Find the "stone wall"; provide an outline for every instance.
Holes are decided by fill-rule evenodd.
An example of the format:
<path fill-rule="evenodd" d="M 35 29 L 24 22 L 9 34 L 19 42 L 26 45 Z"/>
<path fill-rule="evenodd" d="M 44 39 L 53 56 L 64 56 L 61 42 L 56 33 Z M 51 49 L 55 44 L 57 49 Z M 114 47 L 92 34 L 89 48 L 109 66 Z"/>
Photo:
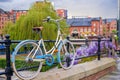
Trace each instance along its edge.
<path fill-rule="evenodd" d="M 45 72 L 40 72 L 40 74 L 33 80 L 96 80 L 108 73 L 109 73 L 115 70 L 116 68 L 116 63 L 114 59 L 110 58 L 101 58 L 101 59 L 100 61 L 96 60 L 89 62 L 84 63 L 73 66 L 72 68 L 68 70 L 58 69 L 52 70 Z"/>

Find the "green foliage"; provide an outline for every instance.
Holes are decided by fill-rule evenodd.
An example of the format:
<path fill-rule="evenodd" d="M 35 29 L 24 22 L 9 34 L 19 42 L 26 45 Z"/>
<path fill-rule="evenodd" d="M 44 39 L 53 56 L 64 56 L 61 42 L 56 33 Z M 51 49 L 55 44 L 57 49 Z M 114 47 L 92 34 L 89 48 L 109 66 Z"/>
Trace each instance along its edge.
<path fill-rule="evenodd" d="M 116 30 L 112 30 L 113 36 L 114 34 L 114 39 L 118 41 L 118 37 L 119 38 L 117 35 L 118 31 Z"/>
<path fill-rule="evenodd" d="M 0 68 L 6 69 L 5 68 L 6 64 L 6 60 L 3 58 L 1 58 L 0 61 Z"/>
<path fill-rule="evenodd" d="M 115 39 L 116 40 L 118 41 L 119 38 L 116 34 Z"/>
<path fill-rule="evenodd" d="M 83 58 L 82 59 L 79 63 L 82 63 L 92 61 L 96 59 L 98 57 L 96 56 L 92 56 Z"/>
<path fill-rule="evenodd" d="M 45 65 L 47 66 L 42 66 L 41 72 L 44 72 L 58 65 L 56 63 L 55 65 L 49 66 Z M 5 69 L 6 64 L 6 60 L 3 58 L 1 59 L 0 60 L 0 68 Z M 21 62 L 23 62 L 19 60 L 15 62 L 17 62 L 17 67 L 20 67 L 21 66 Z M 35 63 L 34 62 L 34 64 L 35 64 Z"/>
<path fill-rule="evenodd" d="M 118 31 L 116 30 L 112 30 L 112 33 L 117 34 Z"/>
<path fill-rule="evenodd" d="M 56 13 L 53 7 L 50 2 L 46 2 L 46 1 L 44 2 L 38 2 L 32 5 L 32 6 L 29 10 L 27 14 L 28 15 L 24 15 L 19 18 L 19 20 L 17 20 L 15 24 L 13 24 L 9 22 L 6 26 L 4 30 L 4 34 L 9 34 L 11 35 L 11 39 L 14 40 L 20 40 L 31 39 L 38 40 L 39 38 L 39 34 L 37 34 L 34 32 L 32 30 L 33 27 L 38 27 L 43 26 L 44 28 L 42 32 L 43 38 L 43 39 L 50 40 L 48 39 L 53 40 L 57 39 L 56 38 L 57 32 L 57 28 L 55 23 L 53 22 L 43 23 L 43 18 L 44 20 L 47 16 L 51 16 L 51 18 L 57 19 L 59 18 Z M 61 21 L 61 24 L 60 22 L 62 29 L 63 30 L 64 30 L 63 27 L 64 29 L 66 25 L 65 21 Z"/>

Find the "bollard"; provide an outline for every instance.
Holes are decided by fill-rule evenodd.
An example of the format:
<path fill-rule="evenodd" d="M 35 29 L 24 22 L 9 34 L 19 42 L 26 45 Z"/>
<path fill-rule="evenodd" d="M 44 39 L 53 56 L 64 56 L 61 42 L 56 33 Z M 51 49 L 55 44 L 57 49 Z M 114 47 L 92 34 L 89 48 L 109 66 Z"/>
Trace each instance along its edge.
<path fill-rule="evenodd" d="M 10 48 L 11 40 L 9 39 L 10 37 L 11 36 L 7 35 L 4 37 L 6 38 L 5 42 L 6 52 L 6 66 L 5 71 L 7 80 L 11 80 L 11 76 L 13 75 L 13 71 L 11 67 L 10 52 Z"/>
<path fill-rule="evenodd" d="M 101 39 L 99 35 L 98 38 L 98 60 L 100 60 L 100 55 L 101 57 L 100 52 L 101 52 L 100 49 L 100 45 Z"/>

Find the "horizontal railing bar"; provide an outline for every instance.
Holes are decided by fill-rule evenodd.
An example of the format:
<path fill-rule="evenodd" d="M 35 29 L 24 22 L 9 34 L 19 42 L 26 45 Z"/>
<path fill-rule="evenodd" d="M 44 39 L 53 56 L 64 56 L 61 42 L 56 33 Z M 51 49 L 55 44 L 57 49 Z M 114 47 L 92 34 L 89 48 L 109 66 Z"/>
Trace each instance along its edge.
<path fill-rule="evenodd" d="M 5 72 L 0 72 L 0 75 L 5 75 L 7 73 Z"/>
<path fill-rule="evenodd" d="M 82 40 L 76 39 L 78 40 L 70 39 L 71 42 L 79 42 L 92 41 L 98 41 L 98 39 L 94 40 L 96 39 L 92 40 L 86 39 Z M 11 40 L 11 43 L 19 43 L 24 40 Z M 55 42 L 57 40 L 44 40 L 44 42 Z M 0 43 L 6 43 L 6 41 L 4 40 L 0 40 Z M 110 39 L 106 39 L 104 40 L 100 40 L 103 41 L 110 41 Z M 31 40 L 34 41 L 38 42 L 40 40 Z"/>

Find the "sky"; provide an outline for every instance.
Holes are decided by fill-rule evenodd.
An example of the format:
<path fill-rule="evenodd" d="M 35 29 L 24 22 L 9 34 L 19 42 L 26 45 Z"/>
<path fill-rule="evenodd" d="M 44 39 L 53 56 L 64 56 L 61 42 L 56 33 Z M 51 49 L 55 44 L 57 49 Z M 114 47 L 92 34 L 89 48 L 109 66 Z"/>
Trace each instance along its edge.
<path fill-rule="evenodd" d="M 64 9 L 68 10 L 68 16 L 70 17 L 74 16 L 83 17 L 95 17 L 110 18 L 117 18 L 118 16 L 117 17 L 118 13 L 118 4 L 117 0 L 49 0 L 54 3 L 55 9 Z M 1 8 L 6 11 L 13 9 L 24 10 L 29 9 L 32 4 L 36 1 L 43 1 L 41 0 L 0 0 L 0 8 Z"/>

